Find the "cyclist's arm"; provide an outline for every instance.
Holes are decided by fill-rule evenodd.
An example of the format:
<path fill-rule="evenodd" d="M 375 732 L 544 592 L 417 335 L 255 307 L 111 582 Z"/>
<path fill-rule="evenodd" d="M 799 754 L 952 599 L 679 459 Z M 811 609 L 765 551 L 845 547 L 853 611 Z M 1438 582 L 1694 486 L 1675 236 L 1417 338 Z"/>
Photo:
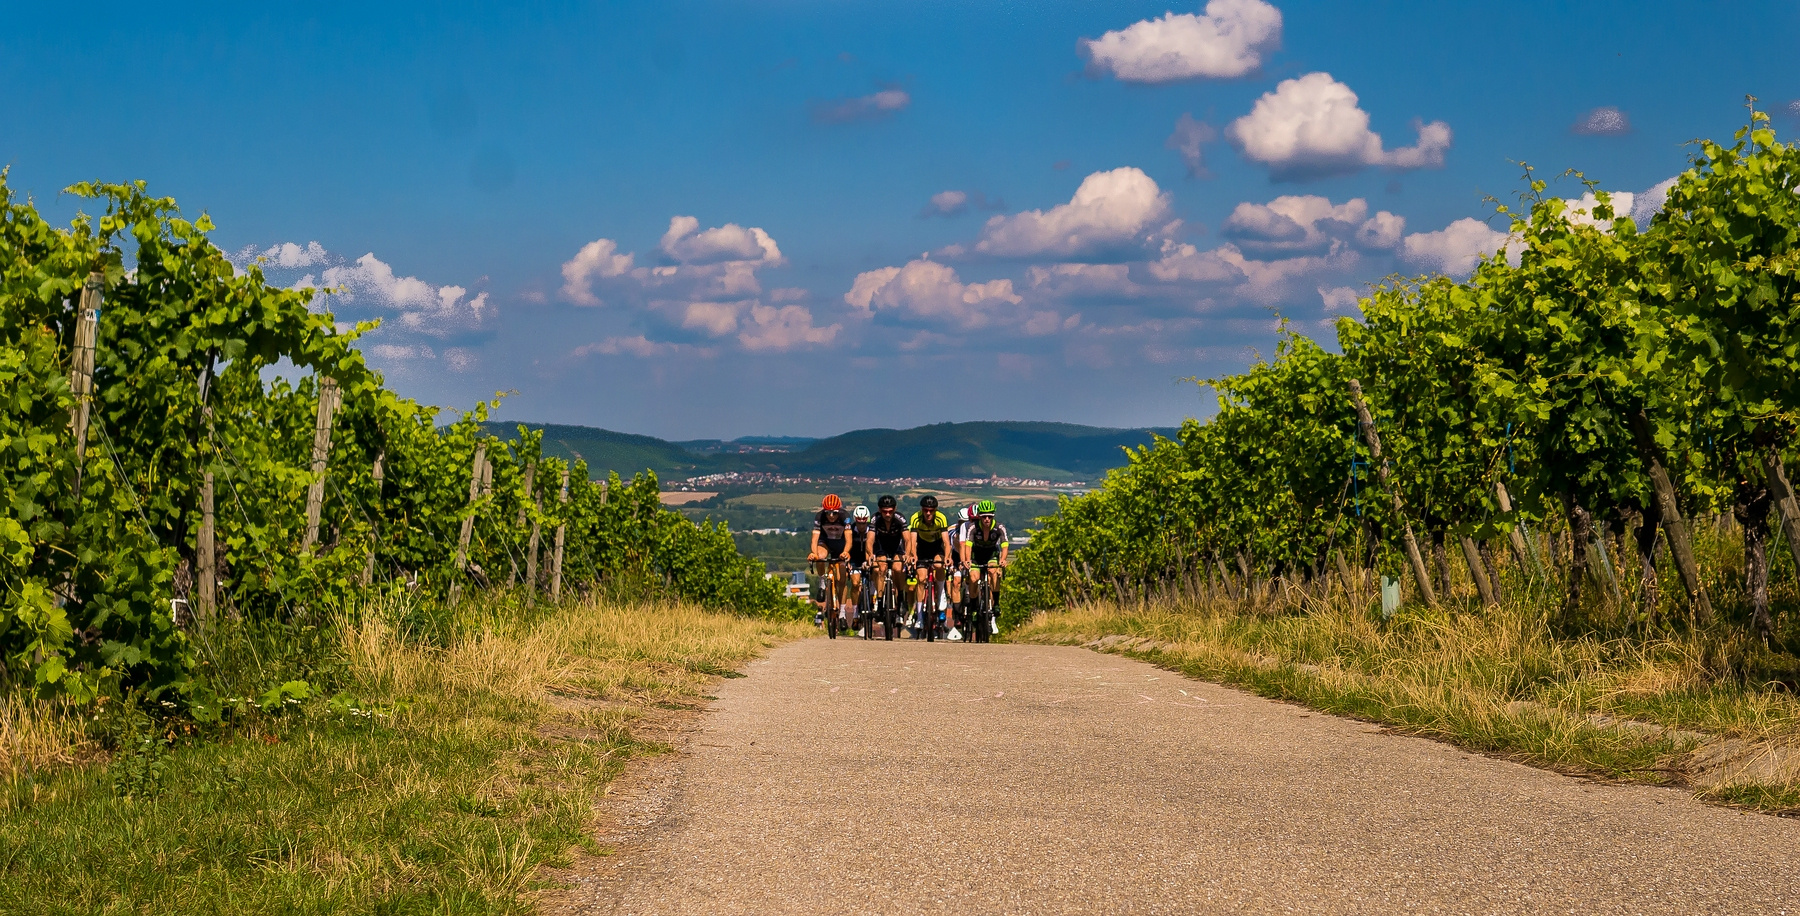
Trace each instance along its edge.
<path fill-rule="evenodd" d="M 965 566 L 971 565 L 972 548 L 972 544 L 969 540 L 965 539 L 959 543 L 959 552 L 961 563 Z"/>
<path fill-rule="evenodd" d="M 872 561 L 875 556 L 875 529 L 872 523 L 864 533 L 864 556 Z"/>
<path fill-rule="evenodd" d="M 816 521 L 811 536 L 811 541 L 809 551 L 809 557 L 816 556 L 820 548 L 820 530 Z"/>

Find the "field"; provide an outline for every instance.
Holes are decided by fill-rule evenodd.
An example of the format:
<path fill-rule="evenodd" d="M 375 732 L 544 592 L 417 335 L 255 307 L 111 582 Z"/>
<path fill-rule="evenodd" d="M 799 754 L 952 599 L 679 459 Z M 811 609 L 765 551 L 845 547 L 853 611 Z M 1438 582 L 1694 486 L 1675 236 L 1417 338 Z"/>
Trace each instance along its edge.
<path fill-rule="evenodd" d="M 566 864 L 577 850 L 605 854 L 585 838 L 600 795 L 631 757 L 663 752 L 646 727 L 702 703 L 709 685 L 775 643 L 807 634 L 811 627 L 753 619 L 676 604 L 632 605 L 586 602 L 531 613 L 503 604 L 469 611 L 439 646 L 419 641 L 418 606 L 377 604 L 318 647 L 317 668 L 337 672 L 319 693 L 285 702 L 231 727 L 198 731 L 190 721 L 136 718 L 112 704 L 96 721 L 78 722 L 43 709 L 13 706 L 0 731 L 7 790 L 0 800 L 0 911 L 8 913 L 529 913 L 542 866 Z"/>

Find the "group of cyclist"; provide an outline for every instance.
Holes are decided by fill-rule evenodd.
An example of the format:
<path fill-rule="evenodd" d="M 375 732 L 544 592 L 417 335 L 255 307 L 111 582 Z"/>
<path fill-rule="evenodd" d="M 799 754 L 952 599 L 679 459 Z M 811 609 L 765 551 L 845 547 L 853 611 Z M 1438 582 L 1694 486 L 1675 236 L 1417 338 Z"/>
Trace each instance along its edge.
<path fill-rule="evenodd" d="M 862 631 L 876 622 L 862 619 L 857 609 L 870 606 L 862 593 L 887 594 L 890 583 L 911 610 L 907 626 L 930 636 L 941 629 L 952 641 L 960 639 L 959 624 L 969 625 L 975 589 L 985 584 L 989 595 L 997 595 L 1000 579 L 1008 558 L 1008 533 L 996 518 L 994 502 L 984 499 L 955 512 L 954 518 L 940 510 L 937 498 L 929 493 L 919 498 L 919 510 L 908 518 L 899 514 L 896 496 L 882 495 L 873 514 L 864 504 L 847 510 L 837 494 L 825 495 L 814 521 L 809 557 L 826 587 L 820 614 L 835 636 L 840 621 L 845 631 Z M 834 563 L 848 568 L 845 576 L 831 575 Z"/>

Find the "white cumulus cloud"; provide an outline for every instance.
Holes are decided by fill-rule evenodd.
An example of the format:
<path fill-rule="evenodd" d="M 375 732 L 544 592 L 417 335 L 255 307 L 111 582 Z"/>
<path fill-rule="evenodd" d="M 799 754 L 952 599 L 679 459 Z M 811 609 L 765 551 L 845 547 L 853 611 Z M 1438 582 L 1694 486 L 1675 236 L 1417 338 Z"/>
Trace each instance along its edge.
<path fill-rule="evenodd" d="M 1279 46 L 1282 28 L 1281 11 L 1262 0 L 1210 0 L 1202 14 L 1166 12 L 1162 18 L 1140 21 L 1120 30 L 1107 32 L 1097 39 L 1084 39 L 1077 46 L 1094 71 L 1112 74 L 1117 79 L 1134 82 L 1157 83 L 1196 78 L 1229 78 L 1242 76 L 1259 68 L 1265 55 Z"/>
<path fill-rule="evenodd" d="M 1003 278 L 981 283 L 963 283 L 953 268 L 937 262 L 922 259 L 909 262 L 903 267 L 888 267 L 859 274 L 844 297 L 846 303 L 866 316 L 889 311 L 911 319 L 950 324 L 966 330 L 997 324 L 1012 324 L 1031 318 L 1010 279 Z"/>
<path fill-rule="evenodd" d="M 601 301 L 594 293 L 593 287 L 596 280 L 621 276 L 632 269 L 634 259 L 632 254 L 619 254 L 614 240 L 602 238 L 586 244 L 567 262 L 562 265 L 561 272 L 564 282 L 561 293 L 571 301 L 584 305 L 600 305 Z"/>
<path fill-rule="evenodd" d="M 670 258 L 684 264 L 701 265 L 743 261 L 778 263 L 783 259 L 775 241 L 761 228 L 747 228 L 731 223 L 700 231 L 698 218 L 690 216 L 672 217 L 669 228 L 661 239 L 660 248 Z"/>
<path fill-rule="evenodd" d="M 1380 136 L 1369 129 L 1370 116 L 1359 107 L 1357 95 L 1348 87 L 1320 71 L 1280 82 L 1275 90 L 1261 96 L 1250 113 L 1231 123 L 1225 133 L 1247 158 L 1267 165 L 1276 180 L 1298 180 L 1353 172 L 1372 165 L 1404 169 L 1442 166 L 1452 138 L 1450 127 L 1442 121 L 1416 125 L 1420 137 L 1416 146 L 1386 149 Z"/>
<path fill-rule="evenodd" d="M 317 285 L 338 294 L 345 303 L 373 304 L 376 308 L 398 312 L 399 325 L 408 330 L 438 336 L 478 327 L 489 315 L 488 293 L 482 292 L 469 299 L 467 289 L 454 285 L 436 286 L 416 277 L 397 275 L 391 266 L 369 252 L 352 262 L 331 267 L 321 273 Z"/>
<path fill-rule="evenodd" d="M 738 338 L 740 345 L 750 351 L 786 351 L 831 343 L 841 329 L 840 323 L 818 328 L 815 324 L 811 311 L 804 306 L 790 305 L 777 307 L 758 304 L 750 307 Z"/>
<path fill-rule="evenodd" d="M 326 264 L 331 257 L 324 247 L 316 241 L 311 241 L 304 247 L 292 242 L 278 244 L 260 253 L 260 257 L 272 266 L 287 269 L 298 269 Z"/>
<path fill-rule="evenodd" d="M 1401 259 L 1411 265 L 1455 277 L 1468 276 L 1482 257 L 1507 248 L 1511 239 L 1509 233 L 1493 229 L 1483 222 L 1472 218 L 1462 218 L 1437 231 L 1411 234 L 1404 238 L 1400 253 Z"/>
<path fill-rule="evenodd" d="M 1240 203 L 1224 223 L 1221 233 L 1248 255 L 1285 257 L 1326 252 L 1337 242 L 1351 242 L 1368 249 L 1390 249 L 1399 244 L 1404 225 L 1404 218 L 1386 211 L 1379 211 L 1371 218 L 1366 200 L 1358 198 L 1334 206 L 1328 198 L 1310 195 L 1281 196 L 1266 204 Z"/>
<path fill-rule="evenodd" d="M 997 257 L 1018 258 L 1053 258 L 1066 260 L 1111 259 L 1128 249 L 1140 246 L 1148 232 L 1162 223 L 1169 211 L 1169 198 L 1147 174 L 1131 166 L 1088 175 L 1069 203 L 1056 206 L 1047 211 L 1033 210 L 990 218 L 974 248 L 977 252 Z"/>

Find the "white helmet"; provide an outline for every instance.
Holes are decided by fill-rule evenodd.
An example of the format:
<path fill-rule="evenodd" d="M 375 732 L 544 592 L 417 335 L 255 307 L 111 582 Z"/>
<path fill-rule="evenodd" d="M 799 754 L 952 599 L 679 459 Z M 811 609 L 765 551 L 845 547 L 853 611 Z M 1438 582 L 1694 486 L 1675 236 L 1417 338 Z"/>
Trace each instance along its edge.
<path fill-rule="evenodd" d="M 860 521 L 867 521 L 871 519 L 872 515 L 871 510 L 865 505 L 858 505 L 853 508 L 852 516 L 853 520 Z"/>

